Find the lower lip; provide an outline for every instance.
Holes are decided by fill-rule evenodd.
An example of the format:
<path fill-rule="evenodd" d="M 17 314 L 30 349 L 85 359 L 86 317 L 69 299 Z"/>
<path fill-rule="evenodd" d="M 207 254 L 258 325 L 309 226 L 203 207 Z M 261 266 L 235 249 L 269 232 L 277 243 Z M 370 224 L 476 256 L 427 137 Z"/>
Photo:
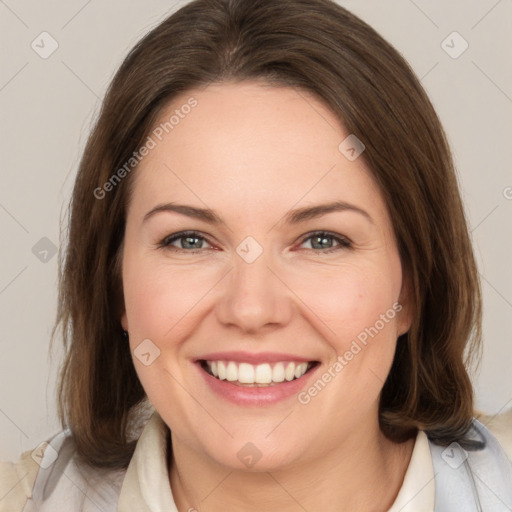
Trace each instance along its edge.
<path fill-rule="evenodd" d="M 245 406 L 253 406 L 271 405 L 287 399 L 299 393 L 306 385 L 319 366 L 319 364 L 316 365 L 300 378 L 264 387 L 253 387 L 236 385 L 226 380 L 220 380 L 206 372 L 198 361 L 196 364 L 206 383 L 212 391 L 229 401 L 238 405 Z"/>

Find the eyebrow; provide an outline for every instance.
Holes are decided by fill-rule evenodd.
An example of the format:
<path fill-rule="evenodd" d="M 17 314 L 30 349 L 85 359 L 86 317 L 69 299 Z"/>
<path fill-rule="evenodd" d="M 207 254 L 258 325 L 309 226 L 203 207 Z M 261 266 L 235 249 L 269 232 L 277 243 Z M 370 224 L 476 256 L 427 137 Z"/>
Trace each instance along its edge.
<path fill-rule="evenodd" d="M 301 208 L 289 211 L 284 217 L 284 222 L 290 224 L 296 224 L 334 212 L 341 212 L 348 211 L 355 212 L 361 215 L 374 225 L 374 222 L 371 216 L 364 210 L 352 204 L 342 201 L 335 201 L 330 203 Z M 199 208 L 187 205 L 172 203 L 159 204 L 144 215 L 143 223 L 156 214 L 162 212 L 174 212 L 212 224 L 217 225 L 225 225 L 225 223 L 219 215 L 214 211 L 210 209 Z"/>

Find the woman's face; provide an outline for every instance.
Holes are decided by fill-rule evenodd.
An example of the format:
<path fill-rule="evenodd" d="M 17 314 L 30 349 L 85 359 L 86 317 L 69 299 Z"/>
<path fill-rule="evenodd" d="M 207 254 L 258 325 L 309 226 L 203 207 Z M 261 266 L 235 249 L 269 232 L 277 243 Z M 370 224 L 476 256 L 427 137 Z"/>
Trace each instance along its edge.
<path fill-rule="evenodd" d="M 378 427 L 378 399 L 392 363 L 397 336 L 410 328 L 398 250 L 383 198 L 357 151 L 347 133 L 334 114 L 310 94 L 289 87 L 275 87 L 258 82 L 225 83 L 183 93 L 172 101 L 156 124 L 139 167 L 133 171 L 133 196 L 128 208 L 123 259 L 123 279 L 125 306 L 122 323 L 129 334 L 135 368 L 150 400 L 172 431 L 173 446 L 184 446 L 201 457 L 234 468 L 276 469 L 314 460 L 334 450 L 353 448 L 380 434 Z"/>

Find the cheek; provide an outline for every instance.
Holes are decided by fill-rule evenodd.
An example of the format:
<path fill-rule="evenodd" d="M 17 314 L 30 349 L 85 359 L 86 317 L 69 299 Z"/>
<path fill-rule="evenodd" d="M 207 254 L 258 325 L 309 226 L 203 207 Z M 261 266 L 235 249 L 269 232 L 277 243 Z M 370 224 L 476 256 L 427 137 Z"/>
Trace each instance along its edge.
<path fill-rule="evenodd" d="M 151 403 L 159 410 L 182 408 L 190 398 L 177 383 L 185 381 L 183 371 L 187 369 L 177 364 L 182 339 L 186 339 L 195 311 L 194 307 L 205 293 L 202 287 L 206 286 L 206 279 L 198 281 L 202 286 L 193 286 L 197 276 L 184 268 L 173 267 L 146 257 L 127 258 L 123 273 L 125 302 L 130 332 L 130 346 L 136 371 L 143 387 Z"/>
<path fill-rule="evenodd" d="M 378 264 L 366 266 L 364 271 L 357 271 L 344 275 L 344 289 L 340 291 L 339 307 L 331 312 L 333 325 L 337 335 L 330 340 L 338 356 L 342 377 L 339 382 L 349 386 L 352 391 L 351 406 L 354 410 L 364 403 L 370 404 L 376 399 L 389 372 L 396 348 L 397 316 L 402 306 L 397 302 L 401 284 L 401 274 L 399 261 L 385 259 Z"/>
<path fill-rule="evenodd" d="M 128 262 L 123 277 L 126 312 L 129 320 L 130 331 L 139 336 L 163 340 L 172 329 L 174 339 L 181 326 L 187 324 L 181 320 L 192 315 L 194 308 L 212 285 L 215 281 L 216 274 L 209 268 L 188 268 L 184 266 L 173 266 L 150 259 L 138 261 Z"/>
<path fill-rule="evenodd" d="M 317 317 L 316 324 L 320 318 L 324 326 L 322 332 L 337 352 L 346 350 L 351 341 L 359 336 L 364 339 L 365 330 L 376 326 L 380 334 L 395 333 L 396 309 L 393 305 L 398 298 L 401 282 L 401 271 L 388 260 L 361 264 L 348 265 L 335 269 L 330 269 L 310 275 L 302 274 L 296 283 L 297 295 L 304 298 L 305 305 L 313 311 Z"/>

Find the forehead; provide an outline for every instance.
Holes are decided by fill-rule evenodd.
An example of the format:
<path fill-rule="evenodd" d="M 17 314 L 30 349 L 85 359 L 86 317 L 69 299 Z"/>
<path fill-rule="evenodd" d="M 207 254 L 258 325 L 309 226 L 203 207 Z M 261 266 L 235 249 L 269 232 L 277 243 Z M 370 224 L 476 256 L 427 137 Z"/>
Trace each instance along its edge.
<path fill-rule="evenodd" d="M 146 204 L 175 200 L 202 201 L 212 207 L 256 209 L 277 207 L 287 209 L 300 202 L 299 206 L 325 200 L 366 201 L 375 209 L 383 208 L 382 200 L 372 177 L 361 158 L 351 161 L 340 152 L 339 145 L 349 134 L 335 114 L 321 101 L 305 90 L 289 87 L 278 87 L 256 81 L 252 82 L 213 84 L 205 88 L 187 91 L 174 98 L 161 112 L 150 134 L 154 146 L 142 160 L 135 173 L 133 202 Z"/>

